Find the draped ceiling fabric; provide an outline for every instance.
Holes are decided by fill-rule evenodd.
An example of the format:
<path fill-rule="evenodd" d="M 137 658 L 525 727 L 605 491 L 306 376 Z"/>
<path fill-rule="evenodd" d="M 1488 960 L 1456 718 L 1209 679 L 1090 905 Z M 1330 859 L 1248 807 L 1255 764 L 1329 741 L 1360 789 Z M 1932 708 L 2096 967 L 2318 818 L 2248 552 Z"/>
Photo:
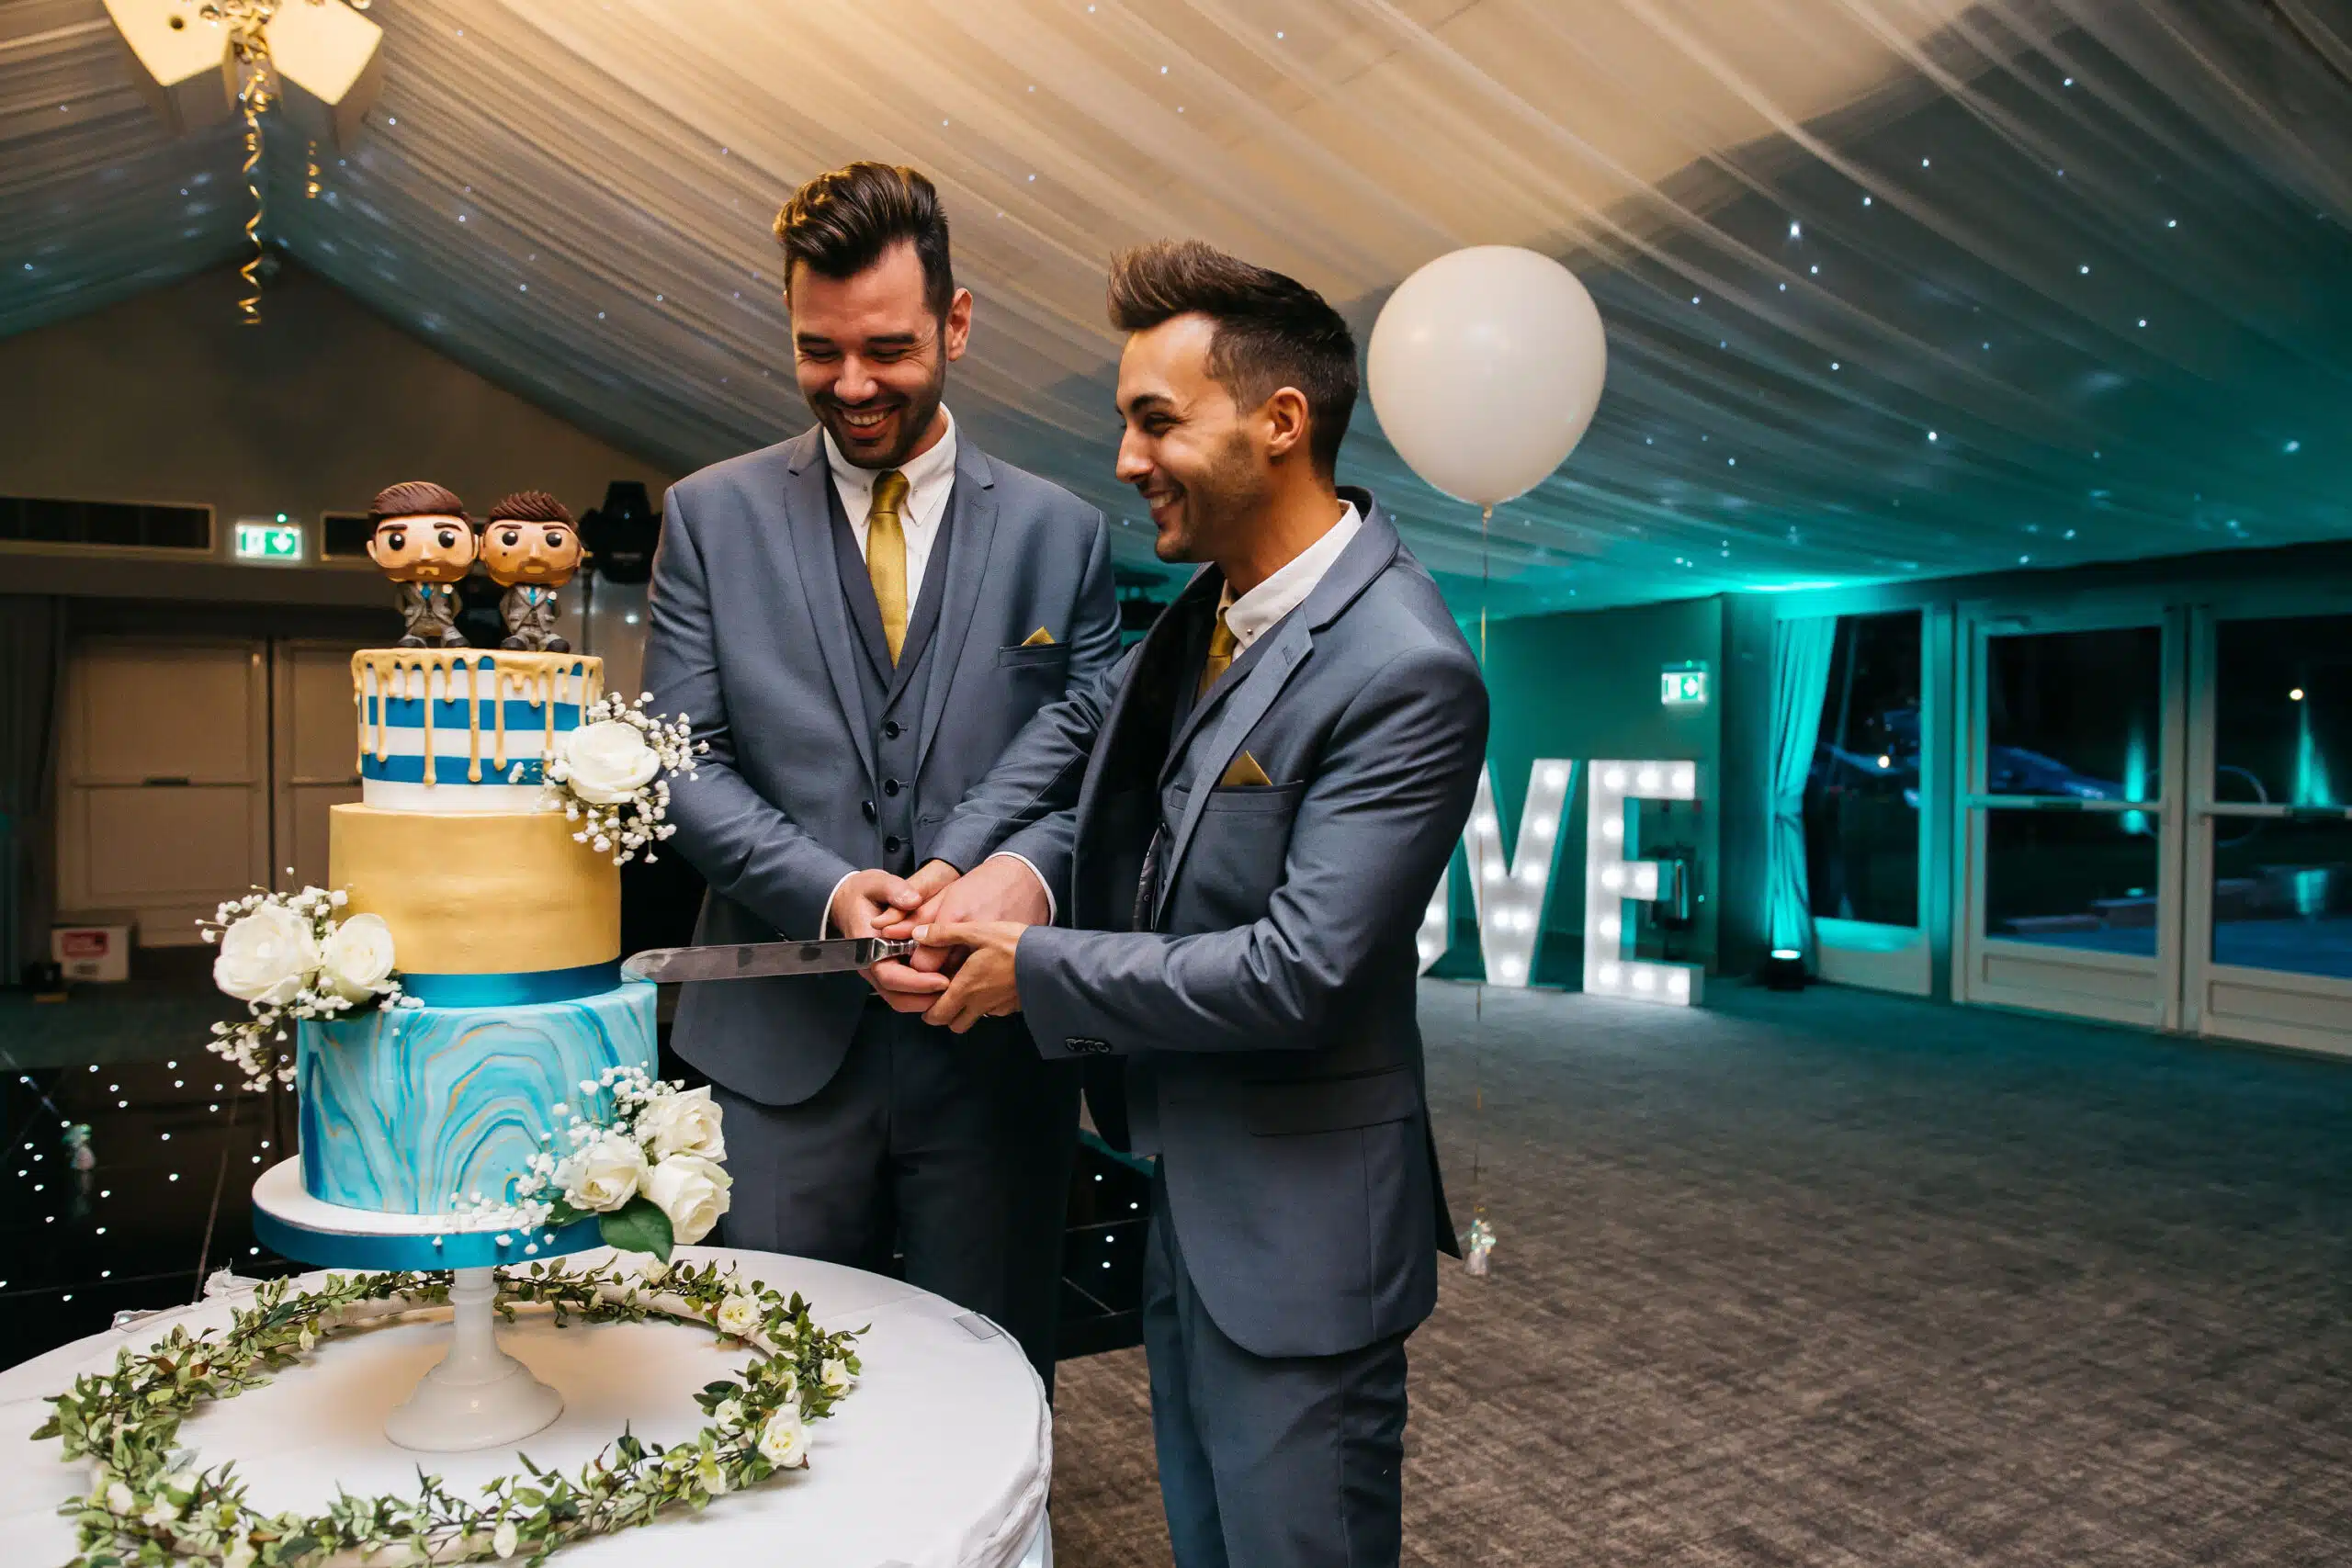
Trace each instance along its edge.
<path fill-rule="evenodd" d="M 492 378 L 649 457 L 689 468 L 802 428 L 767 222 L 784 192 L 812 173 L 858 155 L 916 163 L 939 180 L 955 222 L 958 273 L 980 299 L 977 341 L 953 391 L 957 410 L 995 449 L 1072 484 L 1120 519 L 1123 560 L 1151 562 L 1141 507 L 1109 478 L 1115 339 L 1102 319 L 1102 258 L 1117 244 L 1194 233 L 1309 280 L 1367 330 L 1386 291 L 1422 261 L 1471 243 L 1525 243 L 1566 260 L 1593 290 L 1611 335 L 1610 384 L 1591 434 L 1557 477 L 1496 516 L 1488 602 L 1494 615 L 2345 537 L 2352 328 L 2352 17 L 2343 0 L 376 0 L 388 57 L 370 130 L 303 200 L 301 144 L 270 136 L 266 234 L 288 254 Z M 98 0 L 0 0 L 0 333 L 30 328 L 241 255 L 237 128 L 172 141 L 149 115 Z M 1342 465 L 1378 491 L 1465 612 L 1481 594 L 1477 516 L 1406 475 L 1364 407 Z"/>

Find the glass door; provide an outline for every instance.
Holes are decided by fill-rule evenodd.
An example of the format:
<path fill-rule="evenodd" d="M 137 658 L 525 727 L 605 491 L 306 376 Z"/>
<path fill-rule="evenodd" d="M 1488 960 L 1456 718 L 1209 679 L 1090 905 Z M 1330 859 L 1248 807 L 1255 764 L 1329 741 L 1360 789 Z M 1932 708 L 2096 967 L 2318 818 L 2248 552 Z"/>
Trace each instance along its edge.
<path fill-rule="evenodd" d="M 2281 615 L 2274 593 L 2259 615 L 2254 604 L 2220 604 L 2199 614 L 2192 626 L 2190 799 L 2186 908 L 2184 1026 L 2202 1032 L 2292 1046 L 2352 1053 L 2352 615 L 2338 611 Z"/>
<path fill-rule="evenodd" d="M 1962 795 L 1957 835 L 1966 855 L 1954 941 L 1957 998 L 2161 1027 L 2177 1026 L 2181 939 L 2177 917 L 2181 882 L 2179 788 L 2185 720 L 2174 671 L 2182 644 L 2177 616 L 2154 604 L 2070 615 L 1972 605 L 1963 614 Z"/>

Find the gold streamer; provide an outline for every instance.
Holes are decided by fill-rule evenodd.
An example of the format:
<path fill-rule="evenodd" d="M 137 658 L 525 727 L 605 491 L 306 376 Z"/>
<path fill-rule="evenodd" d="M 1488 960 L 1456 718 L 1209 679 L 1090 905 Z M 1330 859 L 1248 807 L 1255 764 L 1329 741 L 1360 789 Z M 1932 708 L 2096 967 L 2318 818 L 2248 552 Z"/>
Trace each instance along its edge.
<path fill-rule="evenodd" d="M 253 251 L 250 258 L 238 269 L 246 291 L 239 303 L 243 325 L 260 325 L 260 267 L 266 254 L 258 231 L 265 212 L 257 171 L 263 150 L 261 118 L 275 102 L 271 91 L 271 62 L 265 28 L 276 6 L 270 0 L 231 0 L 226 4 L 205 7 L 205 19 L 227 21 L 241 78 L 238 98 L 245 127 L 245 156 L 242 170 L 254 207 L 243 226 Z"/>

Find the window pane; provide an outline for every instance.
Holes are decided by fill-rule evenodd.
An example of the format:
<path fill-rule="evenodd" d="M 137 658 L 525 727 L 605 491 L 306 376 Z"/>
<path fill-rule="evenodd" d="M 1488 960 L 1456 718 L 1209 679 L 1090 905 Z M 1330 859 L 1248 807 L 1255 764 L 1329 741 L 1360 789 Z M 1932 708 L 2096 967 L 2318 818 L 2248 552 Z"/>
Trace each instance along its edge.
<path fill-rule="evenodd" d="M 2046 795 L 2102 800 L 2157 798 L 2161 775 L 2159 702 L 2162 629 L 2152 626 L 2082 632 L 2007 636 L 1991 638 L 1987 657 L 1985 791 L 1994 795 Z"/>
<path fill-rule="evenodd" d="M 1813 915 L 1914 928 L 1918 921 L 1919 732 L 1921 615 L 1915 611 L 1839 618 L 1804 807 L 1809 892 Z"/>
<path fill-rule="evenodd" d="M 2215 798 L 2225 801 L 2316 806 L 2343 804 L 2343 788 L 2352 787 L 2352 615 L 2222 622 L 2217 626 L 2216 759 Z"/>
<path fill-rule="evenodd" d="M 2114 953 L 2155 954 L 2158 845 L 2152 820 L 2138 813 L 2055 812 L 2015 808 L 1986 810 L 1985 935 Z"/>
<path fill-rule="evenodd" d="M 2352 822 L 2222 818 L 2215 818 L 2215 874 L 2212 890 L 2212 960 L 2217 964 L 2352 978 Z"/>

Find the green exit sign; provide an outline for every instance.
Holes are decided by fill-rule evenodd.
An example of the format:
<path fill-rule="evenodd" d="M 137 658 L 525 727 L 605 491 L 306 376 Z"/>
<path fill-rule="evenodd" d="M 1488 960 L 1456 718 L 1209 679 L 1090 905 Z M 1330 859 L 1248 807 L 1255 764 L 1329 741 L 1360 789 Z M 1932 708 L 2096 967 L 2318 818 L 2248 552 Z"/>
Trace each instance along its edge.
<path fill-rule="evenodd" d="M 1668 666 L 1661 673 L 1660 701 L 1664 706 L 1687 706 L 1704 705 L 1709 700 L 1709 674 L 1704 665 Z"/>
<path fill-rule="evenodd" d="M 277 563 L 300 563 L 304 556 L 302 529 L 281 514 L 276 519 L 241 520 L 235 525 L 234 551 L 239 560 Z"/>

